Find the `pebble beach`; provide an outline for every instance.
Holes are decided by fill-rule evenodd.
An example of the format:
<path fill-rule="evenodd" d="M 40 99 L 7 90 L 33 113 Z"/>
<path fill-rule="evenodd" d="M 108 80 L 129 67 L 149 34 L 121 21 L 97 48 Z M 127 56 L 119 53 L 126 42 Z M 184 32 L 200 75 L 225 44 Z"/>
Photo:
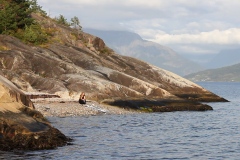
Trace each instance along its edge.
<path fill-rule="evenodd" d="M 42 98 L 38 99 L 31 99 L 34 104 L 36 110 L 40 112 L 46 117 L 52 117 L 50 116 L 57 117 L 80 116 L 89 116 L 93 115 L 110 114 L 130 114 L 139 113 L 139 112 L 132 110 L 128 110 L 121 108 L 98 103 L 99 102 L 91 101 L 87 101 L 87 103 L 83 105 L 78 103 L 78 101 L 76 100 L 59 99 L 59 98 L 54 99 L 54 98 Z"/>

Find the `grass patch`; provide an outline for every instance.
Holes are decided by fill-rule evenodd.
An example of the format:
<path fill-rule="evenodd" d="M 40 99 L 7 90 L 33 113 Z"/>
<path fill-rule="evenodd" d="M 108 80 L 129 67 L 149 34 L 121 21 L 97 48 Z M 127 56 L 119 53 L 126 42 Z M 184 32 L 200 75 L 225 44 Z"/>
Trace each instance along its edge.
<path fill-rule="evenodd" d="M 3 51 L 9 50 L 11 49 L 6 46 L 0 46 L 0 50 Z"/>

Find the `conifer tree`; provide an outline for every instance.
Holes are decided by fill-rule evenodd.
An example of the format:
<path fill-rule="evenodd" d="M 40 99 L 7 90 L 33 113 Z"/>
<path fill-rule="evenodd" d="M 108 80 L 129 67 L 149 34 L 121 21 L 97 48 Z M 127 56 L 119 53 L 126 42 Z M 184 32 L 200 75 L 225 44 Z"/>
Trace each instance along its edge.
<path fill-rule="evenodd" d="M 45 12 L 41 10 L 41 7 L 37 5 L 37 0 L 0 0 L 0 34 L 5 34 L 14 36 L 22 40 L 27 43 L 41 44 L 47 41 L 47 36 L 44 31 L 41 27 L 31 16 L 32 12 L 37 12 L 42 14 Z"/>
<path fill-rule="evenodd" d="M 16 32 L 17 29 L 22 29 L 27 25 L 31 25 L 33 22 L 33 20 L 30 15 L 32 11 L 31 12 L 30 5 L 30 1 L 26 0 L 0 0 L 0 5 L 1 3 L 0 10 L 0 34 L 10 34 Z"/>
<path fill-rule="evenodd" d="M 30 2 L 26 0 L 12 0 L 11 4 L 12 3 L 14 5 L 15 9 L 16 15 L 15 19 L 17 23 L 17 27 L 21 29 L 25 27 L 26 26 L 31 25 L 33 22 L 33 20 L 30 15 L 31 15 L 32 11 L 30 8 Z M 15 5 L 14 3 L 15 1 Z"/>
<path fill-rule="evenodd" d="M 60 13 L 59 17 L 55 17 L 55 19 L 59 24 L 63 24 L 64 25 L 69 26 L 69 23 L 68 23 L 66 18 L 62 15 Z"/>
<path fill-rule="evenodd" d="M 12 6 L 11 3 L 10 3 L 5 0 L 0 0 L 1 7 L 0 10 L 0 33 L 9 34 L 17 29 L 17 22 L 14 20 L 16 16 L 15 11 L 14 13 L 15 7 Z"/>
<path fill-rule="evenodd" d="M 71 25 L 74 29 L 79 30 L 83 29 L 82 28 L 81 24 L 80 26 L 80 22 L 78 18 L 79 17 L 73 16 L 75 17 L 71 18 Z"/>

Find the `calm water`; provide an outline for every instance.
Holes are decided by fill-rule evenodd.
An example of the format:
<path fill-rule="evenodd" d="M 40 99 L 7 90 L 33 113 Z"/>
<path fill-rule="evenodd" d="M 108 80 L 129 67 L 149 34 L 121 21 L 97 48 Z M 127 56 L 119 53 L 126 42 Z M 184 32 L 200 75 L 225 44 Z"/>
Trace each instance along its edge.
<path fill-rule="evenodd" d="M 48 150 L 29 152 L 17 152 L 12 153 L 6 152 L 0 152 L 0 159 L 69 159 L 101 159 L 105 160 L 110 159 L 196 159 L 240 159 L 240 83 L 209 83 L 205 82 L 199 84 L 209 90 L 231 101 L 228 103 L 210 103 L 214 111 L 198 112 L 180 112 L 160 113 L 146 114 L 124 115 L 108 115 L 85 117 L 49 118 L 53 125 L 59 129 L 65 134 L 74 139 L 73 145 L 62 147 L 55 150 Z"/>

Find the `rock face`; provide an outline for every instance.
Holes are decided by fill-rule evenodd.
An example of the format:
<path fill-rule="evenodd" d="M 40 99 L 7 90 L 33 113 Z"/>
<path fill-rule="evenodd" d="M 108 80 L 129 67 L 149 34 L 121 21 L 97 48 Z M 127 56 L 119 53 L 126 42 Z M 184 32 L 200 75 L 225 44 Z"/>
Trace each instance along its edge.
<path fill-rule="evenodd" d="M 88 99 L 109 103 L 113 101 L 123 100 L 127 101 L 133 99 L 146 100 L 150 99 L 159 101 L 162 99 L 177 99 L 184 98 L 185 103 L 196 101 L 226 101 L 226 100 L 187 80 L 177 75 L 134 58 L 118 55 L 108 48 L 100 38 L 81 32 L 80 33 L 70 28 L 59 25 L 50 19 L 34 15 L 36 20 L 39 21 L 46 30 L 50 28 L 52 37 L 51 42 L 43 47 L 30 46 L 25 44 L 13 37 L 0 35 L 0 48 L 3 48 L 0 52 L 0 67 L 2 71 L 0 74 L 4 76 L 15 84 L 19 88 L 27 92 L 38 92 L 40 91 L 51 94 L 55 94 L 61 97 L 78 99 L 81 92 L 85 92 Z M 162 103 L 157 104 L 155 102 L 154 106 L 162 107 Z"/>
<path fill-rule="evenodd" d="M 114 53 L 108 54 L 90 50 L 88 47 L 79 47 L 67 45 L 53 44 L 46 48 L 34 47 L 28 46 L 22 43 L 17 39 L 9 36 L 0 35 L 0 45 L 5 46 L 12 49 L 1 51 L 0 54 L 0 67 L 2 70 L 2 74 L 14 83 L 19 88 L 27 92 L 34 92 L 41 91 L 65 97 L 78 98 L 80 92 L 86 92 L 88 99 L 99 100 L 107 99 L 117 97 L 124 98 L 135 97 L 150 97 L 165 98 L 175 96 L 200 100 L 205 101 L 221 101 L 222 99 L 199 86 L 177 75 L 144 62 L 133 58 L 119 55 Z"/>
<path fill-rule="evenodd" d="M 4 77 L 0 76 L 0 150 L 25 149 L 29 150 L 44 149 L 55 148 L 55 147 L 64 145 L 70 140 L 58 130 L 54 128 L 43 118 L 42 114 L 34 110 L 34 106 L 28 97 L 23 94 L 20 90 Z"/>

